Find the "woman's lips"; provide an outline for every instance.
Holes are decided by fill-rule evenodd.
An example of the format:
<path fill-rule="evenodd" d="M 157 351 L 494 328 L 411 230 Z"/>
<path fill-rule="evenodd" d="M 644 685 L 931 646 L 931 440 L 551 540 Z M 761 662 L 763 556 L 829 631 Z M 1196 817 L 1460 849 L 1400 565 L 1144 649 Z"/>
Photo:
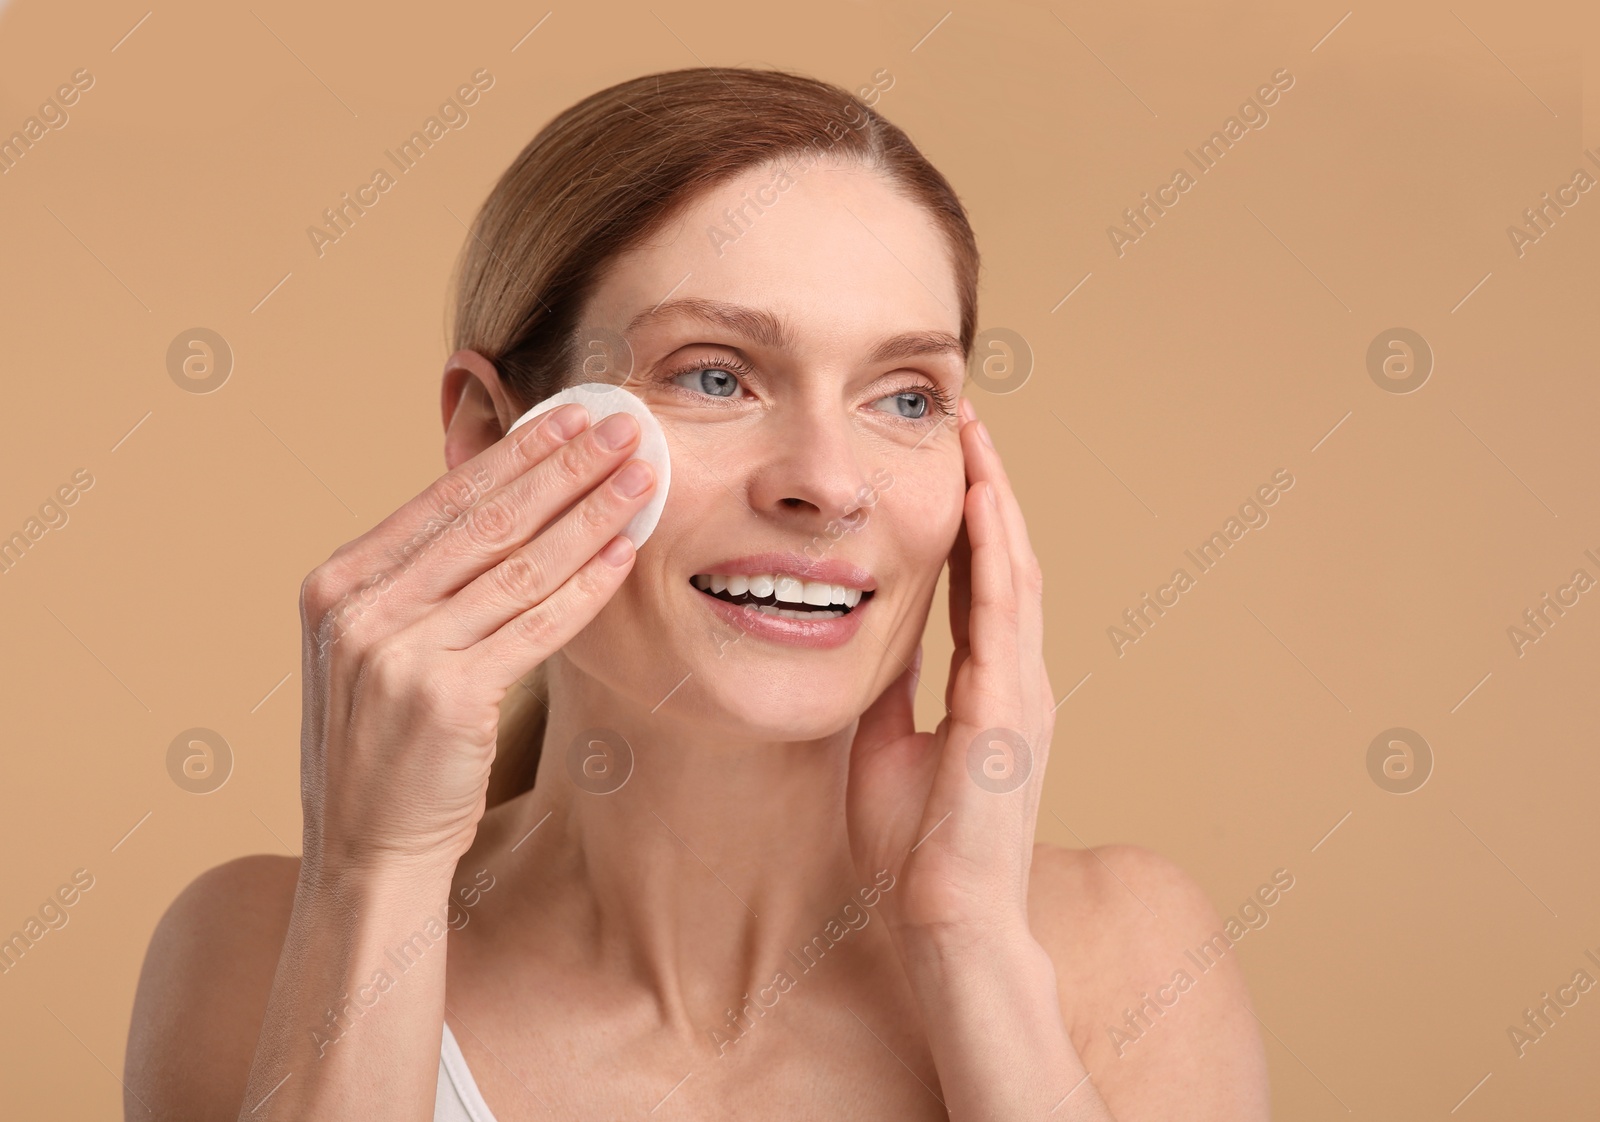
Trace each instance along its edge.
<path fill-rule="evenodd" d="M 818 649 L 830 649 L 838 647 L 849 641 L 861 626 L 861 616 L 871 602 L 871 597 L 864 599 L 848 612 L 833 619 L 796 619 L 768 614 L 748 605 L 736 605 L 690 585 L 691 593 L 717 615 L 740 632 L 740 639 L 748 635 L 788 645 Z"/>
<path fill-rule="evenodd" d="M 784 551 L 770 551 L 708 563 L 699 573 L 733 575 L 782 574 L 806 580 L 831 583 L 866 591 L 875 590 L 878 585 L 872 574 L 863 568 L 839 558 L 812 558 L 804 554 Z"/>

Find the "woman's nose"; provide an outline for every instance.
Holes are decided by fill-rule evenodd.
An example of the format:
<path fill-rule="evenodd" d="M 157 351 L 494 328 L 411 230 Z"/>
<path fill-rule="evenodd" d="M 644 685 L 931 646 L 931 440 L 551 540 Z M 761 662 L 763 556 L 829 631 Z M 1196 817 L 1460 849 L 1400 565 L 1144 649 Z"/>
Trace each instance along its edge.
<path fill-rule="evenodd" d="M 757 456 L 757 469 L 750 483 L 749 498 L 756 510 L 788 517 L 809 516 L 807 522 L 849 521 L 862 505 L 863 495 L 869 492 L 870 465 L 865 463 L 859 435 L 853 432 L 843 418 L 800 414 L 796 411 L 771 417 L 771 430 L 758 435 L 765 452 Z"/>

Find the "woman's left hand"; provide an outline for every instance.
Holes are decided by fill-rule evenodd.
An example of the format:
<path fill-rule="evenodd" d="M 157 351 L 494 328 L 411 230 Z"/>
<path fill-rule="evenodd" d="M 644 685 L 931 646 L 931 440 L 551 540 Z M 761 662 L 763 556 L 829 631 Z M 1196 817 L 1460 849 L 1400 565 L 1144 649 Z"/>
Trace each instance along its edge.
<path fill-rule="evenodd" d="M 966 398 L 960 400 L 960 435 L 968 479 L 963 522 L 950 556 L 949 611 L 954 647 L 945 699 L 947 714 L 933 733 L 916 731 L 913 704 L 921 658 L 920 644 L 910 667 L 863 714 L 853 743 L 846 815 L 852 852 L 864 884 L 886 868 L 896 879 L 879 906 L 894 934 L 963 947 L 1027 937 L 1027 885 L 1041 788 L 1054 722 L 1054 699 L 1043 660 L 1041 571 L 1001 460 Z"/>

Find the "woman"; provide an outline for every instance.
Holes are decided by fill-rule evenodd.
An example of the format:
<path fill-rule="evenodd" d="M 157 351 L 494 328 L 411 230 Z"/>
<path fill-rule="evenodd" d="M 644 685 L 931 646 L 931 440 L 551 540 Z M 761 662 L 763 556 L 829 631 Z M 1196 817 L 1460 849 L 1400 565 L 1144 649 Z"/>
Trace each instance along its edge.
<path fill-rule="evenodd" d="M 140 983 L 127 1059 L 128 1118 L 617 1118 L 1260 1119 L 1268 1113 L 1262 1046 L 1233 955 L 1185 987 L 1170 983 L 1219 923 L 1202 892 L 1170 863 L 1135 847 L 1069 852 L 1032 841 L 1056 704 L 1043 662 L 1040 571 L 997 451 L 961 390 L 976 328 L 977 249 L 962 206 L 943 177 L 861 97 L 785 72 L 700 68 L 638 78 L 589 97 L 551 121 L 502 177 L 470 232 L 459 277 L 455 349 L 443 374 L 446 476 L 312 572 L 304 584 L 303 857 L 247 857 L 205 873 L 178 898 L 155 932 Z M 636 420 L 565 405 L 506 435 L 513 420 L 567 383 L 615 379 L 647 404 L 669 440 L 673 476 L 660 525 L 640 552 L 619 532 L 655 490 Z M 914 730 L 921 632 L 946 560 L 955 651 L 939 729 Z M 620 340 L 611 369 L 594 366 L 589 339 Z"/>

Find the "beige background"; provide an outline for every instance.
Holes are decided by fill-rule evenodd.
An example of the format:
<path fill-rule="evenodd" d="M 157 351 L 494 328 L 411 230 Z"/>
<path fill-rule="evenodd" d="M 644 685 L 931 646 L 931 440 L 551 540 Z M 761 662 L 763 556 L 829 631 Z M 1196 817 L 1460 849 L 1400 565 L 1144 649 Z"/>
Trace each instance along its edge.
<path fill-rule="evenodd" d="M 80 468 L 96 482 L 0 583 L 6 754 L 0 935 L 20 926 L 77 867 L 96 885 L 0 982 L 0 1097 L 11 1117 L 113 1117 L 134 981 L 149 933 L 168 901 L 201 870 L 237 855 L 298 847 L 298 588 L 304 573 L 442 471 L 438 410 L 446 279 L 467 221 L 503 167 L 547 118 L 588 92 L 640 73 L 701 63 L 774 63 L 856 87 L 886 67 L 896 79 L 879 106 L 917 140 L 967 199 L 986 258 L 980 324 L 1022 332 L 1037 364 L 1015 393 L 974 395 L 1012 469 L 1047 576 L 1048 664 L 1062 703 L 1039 836 L 1065 845 L 1137 842 L 1179 859 L 1227 915 L 1279 866 L 1297 881 L 1239 948 L 1266 1037 L 1278 1118 L 1580 1118 L 1599 1111 L 1600 988 L 1518 1058 L 1506 1029 L 1600 952 L 1595 870 L 1600 591 L 1591 591 L 1520 658 L 1506 630 L 1600 551 L 1595 337 L 1600 191 L 1589 193 L 1519 259 L 1505 231 L 1597 148 L 1597 29 L 1574 5 L 1366 6 L 1235 3 L 1203 14 L 1186 5 L 883 4 L 572 6 L 551 11 L 506 3 L 398 13 L 278 0 L 253 5 L 65 5 L 19 0 L 0 13 L 0 134 L 10 134 L 79 67 L 96 77 L 61 128 L 0 177 L 0 295 L 6 374 L 0 430 L 0 534 L 17 530 Z M 496 77 L 470 117 L 319 259 L 304 232 L 481 66 Z M 1258 528 L 1120 658 L 1105 632 L 1280 467 L 1297 480 Z M 1271 114 L 1119 259 L 1105 232 L 1280 67 L 1296 77 Z M 236 754 L 232 777 L 214 794 L 188 794 L 168 776 L 167 744 L 192 725 L 218 730 Z M 236 354 L 232 376 L 213 394 L 184 392 L 165 368 L 173 337 L 198 325 L 220 332 Z M 1405 796 L 1383 790 L 1367 771 L 1368 743 L 1394 725 L 1417 730 L 1435 753 L 1429 782 Z M 1386 393 L 1367 373 L 1368 343 L 1397 325 L 1427 338 L 1437 366 L 1415 393 Z M 949 652 L 941 603 L 929 644 L 930 668 Z"/>

